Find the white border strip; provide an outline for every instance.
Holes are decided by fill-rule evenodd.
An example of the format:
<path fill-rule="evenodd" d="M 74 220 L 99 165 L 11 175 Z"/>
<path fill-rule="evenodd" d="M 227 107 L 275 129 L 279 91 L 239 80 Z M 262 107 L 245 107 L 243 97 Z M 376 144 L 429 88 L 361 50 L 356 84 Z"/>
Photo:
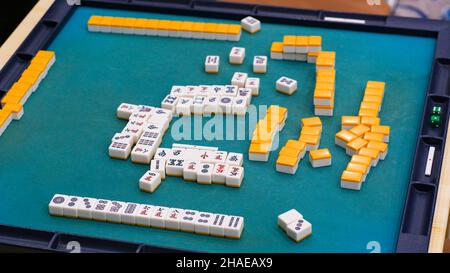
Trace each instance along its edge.
<path fill-rule="evenodd" d="M 339 17 L 324 17 L 324 20 L 327 21 L 336 22 L 345 23 L 362 24 L 366 24 L 366 20 L 358 19 L 341 18 Z"/>

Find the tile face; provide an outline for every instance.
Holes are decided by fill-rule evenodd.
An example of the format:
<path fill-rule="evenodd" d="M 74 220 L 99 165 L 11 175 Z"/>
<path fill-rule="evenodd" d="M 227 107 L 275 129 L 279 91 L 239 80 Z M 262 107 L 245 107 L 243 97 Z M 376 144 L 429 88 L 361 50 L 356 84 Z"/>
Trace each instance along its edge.
<path fill-rule="evenodd" d="M 283 76 L 284 77 L 279 78 L 276 83 L 276 90 L 283 93 L 290 95 L 294 93 L 297 89 L 297 81 L 293 79 L 288 78 Z"/>
<path fill-rule="evenodd" d="M 92 212 L 92 217 L 94 220 L 101 221 L 106 221 L 106 211 L 107 207 L 110 203 L 110 201 L 108 200 L 102 199 L 98 199 L 96 205 L 95 203 L 94 208 Z"/>
<path fill-rule="evenodd" d="M 285 231 L 287 230 L 287 226 L 293 222 L 300 219 L 303 219 L 303 215 L 298 212 L 297 210 L 293 209 L 279 215 L 278 218 L 278 225 Z"/>
<path fill-rule="evenodd" d="M 63 216 L 66 217 L 77 218 L 78 216 L 77 207 L 78 207 L 80 203 L 82 198 L 80 197 L 74 196 L 70 196 L 65 204 L 64 202 L 63 205 Z"/>
<path fill-rule="evenodd" d="M 171 158 L 166 161 L 166 175 L 171 176 L 176 176 L 180 177 L 183 176 L 183 172 L 185 163 L 185 160 L 183 159 L 179 159 Z"/>
<path fill-rule="evenodd" d="M 160 174 L 161 178 L 161 179 L 165 179 L 165 169 L 166 161 L 163 159 L 153 159 L 155 160 L 151 160 L 150 165 L 150 171 L 155 172 Z"/>
<path fill-rule="evenodd" d="M 200 163 L 196 161 L 190 161 L 186 164 L 184 165 L 183 174 L 183 179 L 187 181 L 197 181 L 197 174 Z"/>
<path fill-rule="evenodd" d="M 224 96 L 236 97 L 235 96 L 237 95 L 238 87 L 234 85 L 226 85 L 225 88 L 224 92 Z"/>
<path fill-rule="evenodd" d="M 222 113 L 227 114 L 232 114 L 233 99 L 235 98 L 227 96 L 221 96 L 219 102 L 219 106 Z"/>
<path fill-rule="evenodd" d="M 258 20 L 250 16 L 248 16 L 241 20 L 241 25 L 244 30 L 250 33 L 254 33 L 260 30 L 261 28 L 261 22 Z"/>
<path fill-rule="evenodd" d="M 225 184 L 226 176 L 229 166 L 229 165 L 222 163 L 217 163 L 219 164 L 215 164 L 212 174 L 212 183 L 219 184 Z"/>
<path fill-rule="evenodd" d="M 174 208 L 170 208 L 168 213 L 166 214 L 165 219 L 165 228 L 171 230 L 176 230 L 176 231 L 180 230 L 180 221 L 183 215 L 184 211 L 183 209 Z"/>
<path fill-rule="evenodd" d="M 180 98 L 176 106 L 176 111 L 177 115 L 186 116 L 190 116 L 191 114 L 191 110 L 193 102 L 193 101 L 192 97 L 182 97 L 184 98 Z"/>
<path fill-rule="evenodd" d="M 176 96 L 170 94 L 166 96 L 161 103 L 161 107 L 164 109 L 166 109 L 172 111 L 172 112 L 175 111 L 177 102 L 178 102 L 179 98 L 180 97 Z"/>
<path fill-rule="evenodd" d="M 182 215 L 181 219 L 180 220 L 180 229 L 181 231 L 190 232 L 194 232 L 195 228 L 195 224 L 196 220 L 198 217 L 199 212 L 194 210 L 185 210 Z"/>
<path fill-rule="evenodd" d="M 229 62 L 232 64 L 241 64 L 244 62 L 245 54 L 245 48 L 241 47 L 233 47 L 230 52 L 229 57 Z"/>
<path fill-rule="evenodd" d="M 135 215 L 135 221 L 136 225 L 140 226 L 149 227 L 151 226 L 151 216 L 155 208 L 155 206 L 148 205 L 144 204 L 142 204 L 137 208 L 137 212 Z"/>
<path fill-rule="evenodd" d="M 165 228 L 165 220 L 166 216 L 169 212 L 169 208 L 165 207 L 156 207 L 153 212 L 151 216 L 151 227 L 164 228 Z"/>
<path fill-rule="evenodd" d="M 78 216 L 78 218 L 85 219 L 92 219 L 92 212 L 94 208 L 94 206 L 97 201 L 98 200 L 94 198 L 84 197 L 79 204 L 77 208 Z"/>
<path fill-rule="evenodd" d="M 244 227 L 244 218 L 237 216 L 227 216 L 225 220 L 224 235 L 229 238 L 240 238 L 241 235 Z"/>
<path fill-rule="evenodd" d="M 118 118 L 128 120 L 132 113 L 137 109 L 137 105 L 126 103 L 121 103 L 117 109 L 117 116 Z"/>
<path fill-rule="evenodd" d="M 234 115 L 241 116 L 245 116 L 247 111 L 247 100 L 246 98 L 238 97 L 234 97 L 232 103 L 232 114 Z"/>
<path fill-rule="evenodd" d="M 136 219 L 135 214 L 136 214 L 139 212 L 137 211 L 139 204 L 133 203 L 127 203 L 125 208 L 121 216 L 121 219 L 122 223 L 126 224 L 135 225 L 136 223 Z"/>
<path fill-rule="evenodd" d="M 69 202 L 69 196 L 60 194 L 55 194 L 51 200 L 49 204 L 49 213 L 50 215 L 59 216 L 63 216 L 63 209 L 65 205 Z"/>
<path fill-rule="evenodd" d="M 259 78 L 249 77 L 248 79 L 247 77 L 245 84 L 245 88 L 252 90 L 252 95 L 254 96 L 258 96 L 259 94 L 260 83 L 260 79 Z"/>
<path fill-rule="evenodd" d="M 186 90 L 185 86 L 172 86 L 170 93 L 172 95 L 178 97 L 183 97 L 185 95 L 186 91 Z"/>
<path fill-rule="evenodd" d="M 125 209 L 126 203 L 118 201 L 111 201 L 107 207 L 106 210 L 106 221 L 114 223 L 121 223 L 121 215 Z"/>
<path fill-rule="evenodd" d="M 210 224 L 209 229 L 209 233 L 211 236 L 224 237 L 225 235 L 225 222 L 227 215 L 215 214 L 214 213 L 213 220 Z"/>
<path fill-rule="evenodd" d="M 237 97 L 240 97 L 245 98 L 247 102 L 247 106 L 250 105 L 252 96 L 252 90 L 248 88 L 239 88 L 238 90 Z"/>
<path fill-rule="evenodd" d="M 194 232 L 198 234 L 209 235 L 209 232 L 210 234 L 209 228 L 212 223 L 214 219 L 214 214 L 206 212 L 200 212 L 197 219 L 196 220 L 194 230 Z"/>
<path fill-rule="evenodd" d="M 231 84 L 240 87 L 238 88 L 242 88 L 245 87 L 245 83 L 248 77 L 248 75 L 247 73 L 239 72 L 235 72 L 231 80 Z"/>
<path fill-rule="evenodd" d="M 210 163 L 201 163 L 198 169 L 197 174 L 197 182 L 201 184 L 211 184 L 212 182 L 212 174 L 214 166 L 214 164 Z"/>
<path fill-rule="evenodd" d="M 267 71 L 267 66 L 268 60 L 267 56 L 254 56 L 253 63 L 253 72 L 256 73 L 266 73 Z"/>
<path fill-rule="evenodd" d="M 139 183 L 139 188 L 143 191 L 150 192 L 154 192 L 159 186 L 161 182 L 161 175 L 157 172 L 151 171 L 149 170 L 140 178 Z"/>
<path fill-rule="evenodd" d="M 195 96 L 192 102 L 192 106 L 191 113 L 197 115 L 202 115 L 204 111 L 204 107 L 206 99 L 206 97 L 202 96 Z"/>
<path fill-rule="evenodd" d="M 300 219 L 293 222 L 287 226 L 287 230 L 286 231 L 288 236 L 295 241 L 298 242 L 302 240 L 312 234 L 312 225 L 307 220 L 303 219 Z"/>
<path fill-rule="evenodd" d="M 225 183 L 227 186 L 234 187 L 240 187 L 242 183 L 244 176 L 244 168 L 239 166 L 230 166 L 227 173 Z"/>
<path fill-rule="evenodd" d="M 205 72 L 210 73 L 217 73 L 219 72 L 220 56 L 208 55 L 205 60 Z"/>
<path fill-rule="evenodd" d="M 243 155 L 244 154 L 240 153 L 229 152 L 225 161 L 226 164 L 234 166 L 242 166 L 243 162 Z"/>

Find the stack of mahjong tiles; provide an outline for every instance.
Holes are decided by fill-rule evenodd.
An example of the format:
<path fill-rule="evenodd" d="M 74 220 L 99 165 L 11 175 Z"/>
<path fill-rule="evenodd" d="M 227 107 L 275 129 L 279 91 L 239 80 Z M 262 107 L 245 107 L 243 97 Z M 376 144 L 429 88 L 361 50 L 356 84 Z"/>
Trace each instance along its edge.
<path fill-rule="evenodd" d="M 314 111 L 315 115 L 322 116 L 332 116 L 333 114 L 335 94 L 335 79 L 336 71 L 333 69 L 321 69 L 316 71 L 316 84 L 314 92 Z"/>
<path fill-rule="evenodd" d="M 342 116 L 342 130 L 336 134 L 335 144 L 346 149 L 346 153 L 352 157 L 341 177 L 341 187 L 360 191 L 362 183 L 366 180 L 367 175 L 372 167 L 376 167 L 379 160 L 384 160 L 387 154 L 390 131 L 390 126 L 380 125 L 380 119 L 377 115 L 381 109 L 382 102 L 384 95 L 385 82 L 381 82 L 369 81 L 366 86 L 363 100 L 361 104 L 358 116 Z"/>
<path fill-rule="evenodd" d="M 322 40 L 321 36 L 302 36 L 285 35 L 283 38 L 283 42 L 273 42 L 271 46 L 271 59 L 303 61 L 314 62 L 314 56 L 322 50 Z"/>
<path fill-rule="evenodd" d="M 242 116 L 246 114 L 247 109 L 251 102 L 252 94 L 257 94 L 257 89 L 254 91 L 255 83 L 251 80 L 252 84 L 248 83 L 245 87 L 240 87 L 237 85 L 204 85 L 172 86 L 170 94 L 165 97 L 161 103 L 162 108 L 172 111 L 174 115 L 178 116 L 203 115 L 218 114 L 237 115 Z M 258 89 L 259 88 L 259 79 L 255 78 L 251 78 L 257 80 Z"/>
<path fill-rule="evenodd" d="M 322 127 L 321 119 L 317 117 L 313 117 L 309 118 L 302 118 L 302 129 L 298 140 L 289 139 L 286 143 L 280 150 L 278 157 L 276 161 L 276 171 L 291 174 L 295 174 L 298 168 L 298 164 L 305 155 L 306 151 L 317 150 L 318 146 L 319 146 Z"/>
<path fill-rule="evenodd" d="M 88 22 L 88 30 L 92 32 L 99 32 L 125 34 L 169 37 L 199 39 L 218 40 L 239 41 L 241 36 L 241 25 L 237 24 L 232 24 L 212 23 L 174 20 L 163 20 L 139 18 L 102 16 L 92 15 Z"/>
<path fill-rule="evenodd" d="M 249 160 L 256 161 L 268 161 L 270 153 L 272 150 L 273 143 L 279 131 L 281 131 L 284 127 L 288 112 L 287 108 L 271 105 L 267 110 L 264 118 L 258 121 L 255 128 L 253 132 L 252 138 L 249 149 Z"/>
<path fill-rule="evenodd" d="M 152 228 L 157 228 L 176 231 L 188 232 L 198 234 L 229 238 L 240 239 L 244 227 L 244 217 L 231 215 L 219 214 L 188 209 L 167 207 L 150 204 L 140 204 L 132 202 L 116 201 L 105 199 L 55 194 L 48 204 L 49 214 L 53 216 L 72 218 L 138 226 Z"/>
<path fill-rule="evenodd" d="M 50 68 L 56 60 L 54 51 L 39 50 L 32 59 L 28 67 L 23 72 L 18 80 L 14 83 L 6 94 L 1 100 L 0 119 L 0 136 L 2 135 L 13 119 L 18 120 L 23 116 L 23 107 L 31 94 L 37 90 L 39 85 L 47 74 Z"/>
<path fill-rule="evenodd" d="M 220 151 L 215 147 L 181 144 L 174 143 L 171 148 L 158 148 L 153 159 L 150 164 L 150 170 L 145 173 L 141 178 L 139 182 L 140 189 L 147 192 L 154 192 L 160 184 L 162 179 L 164 179 L 168 176 L 182 177 L 186 181 L 192 181 L 201 184 L 220 184 L 232 187 L 240 187 L 244 177 L 243 158 L 243 154 L 239 153 Z"/>
<path fill-rule="evenodd" d="M 317 56 L 315 64 L 316 64 L 316 71 L 323 69 L 334 69 L 335 67 L 335 63 L 336 53 L 333 51 L 321 51 L 317 53 Z"/>
<path fill-rule="evenodd" d="M 120 119 L 128 120 L 128 123 L 120 133 L 116 133 L 111 140 L 111 144 L 109 147 L 109 156 L 114 158 L 127 160 L 131 153 L 131 161 L 136 163 L 149 164 L 161 142 L 165 133 L 169 126 L 172 119 L 172 112 L 164 109 L 143 105 L 137 105 L 126 103 L 121 103 L 117 109 L 117 117 Z"/>

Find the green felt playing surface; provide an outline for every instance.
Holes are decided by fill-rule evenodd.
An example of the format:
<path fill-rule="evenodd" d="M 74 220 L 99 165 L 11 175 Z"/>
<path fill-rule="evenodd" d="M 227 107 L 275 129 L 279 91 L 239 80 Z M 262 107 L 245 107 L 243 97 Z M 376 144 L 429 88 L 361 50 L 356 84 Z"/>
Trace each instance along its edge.
<path fill-rule="evenodd" d="M 92 14 L 203 21 L 232 22 L 224 20 L 88 8 L 83 7 L 78 9 L 48 48 L 56 52 L 56 62 L 43 82 L 24 107 L 26 113 L 20 121 L 13 122 L 0 139 L 0 223 L 5 224 L 137 242 L 196 251 L 249 252 L 342 252 L 366 252 L 369 241 L 380 242 L 382 252 L 393 252 L 396 243 L 418 130 L 419 123 L 436 40 L 428 38 L 271 24 L 263 24 L 261 31 L 253 35 L 244 32 L 239 42 L 216 41 L 95 33 L 87 32 L 87 20 Z M 122 102 L 158 106 L 172 85 L 228 84 L 234 72 L 239 71 L 253 75 L 251 66 L 253 55 L 269 55 L 271 42 L 280 41 L 285 34 L 323 36 L 323 49 L 336 51 L 336 81 L 335 112 L 333 117 L 322 117 L 323 127 L 321 146 L 329 148 L 333 157 L 333 166 L 313 170 L 305 156 L 294 176 L 274 172 L 277 151 L 271 154 L 269 162 L 247 161 L 249 140 L 176 141 L 214 146 L 226 151 L 244 152 L 245 179 L 240 189 L 217 185 L 201 185 L 184 181 L 179 178 L 168 178 L 153 195 L 138 190 L 138 180 L 149 166 L 109 158 L 107 150 L 113 133 L 121 131 L 127 122 L 116 119 L 116 108 Z M 245 229 L 240 240 L 225 239 L 186 233 L 49 216 L 47 205 L 54 193 L 103 198 L 245 216 Z M 340 129 L 340 115 L 356 115 L 367 80 L 385 81 L 387 85 L 381 115 L 382 123 L 392 126 L 388 157 L 371 171 L 360 192 L 340 189 L 339 178 L 349 159 L 344 150 L 334 145 L 334 134 Z M 261 78 L 261 95 L 252 99 L 254 105 L 277 104 L 289 108 L 289 116 L 281 136 L 281 143 L 299 136 L 301 118 L 313 115 L 312 100 L 315 72 L 314 65 L 301 62 L 269 60 L 268 74 L 256 75 Z M 313 226 L 313 235 L 300 243 L 294 243 L 277 226 L 277 215 L 292 208 L 298 209 Z M 274 91 L 275 82 L 282 75 L 298 80 L 299 90 L 290 97 Z M 231 46 L 246 47 L 246 58 L 243 65 L 231 65 L 227 61 Z M 204 59 L 207 54 L 221 56 L 220 73 L 212 75 L 204 72 Z M 161 147 L 170 147 L 173 142 L 169 128 Z"/>

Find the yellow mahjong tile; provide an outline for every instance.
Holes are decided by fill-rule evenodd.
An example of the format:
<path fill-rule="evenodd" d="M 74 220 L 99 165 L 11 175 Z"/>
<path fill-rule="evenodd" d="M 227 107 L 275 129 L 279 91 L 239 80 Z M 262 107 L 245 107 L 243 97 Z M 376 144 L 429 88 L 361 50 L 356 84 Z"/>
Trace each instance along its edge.
<path fill-rule="evenodd" d="M 96 26 L 100 25 L 102 20 L 102 16 L 93 15 L 89 18 L 88 23 L 88 25 L 96 25 Z"/>
<path fill-rule="evenodd" d="M 214 23 L 206 23 L 205 26 L 205 32 L 208 33 L 216 33 L 216 30 L 218 26 L 218 24 Z"/>
<path fill-rule="evenodd" d="M 283 43 L 281 42 L 272 42 L 272 43 L 270 51 L 276 53 L 282 53 L 283 51 Z"/>
<path fill-rule="evenodd" d="M 299 158 L 289 156 L 281 155 L 277 158 L 276 164 L 281 165 L 283 165 L 291 167 L 295 166 L 298 162 Z"/>
<path fill-rule="evenodd" d="M 359 116 L 364 117 L 378 117 L 378 110 L 364 109 L 360 109 L 358 113 Z"/>
<path fill-rule="evenodd" d="M 304 126 L 301 130 L 301 134 L 308 135 L 320 136 L 321 134 L 321 128 L 319 127 L 315 127 Z"/>
<path fill-rule="evenodd" d="M 308 46 L 308 36 L 296 36 L 295 42 L 295 46 L 299 46 L 300 48 L 300 46 L 304 47 Z"/>
<path fill-rule="evenodd" d="M 364 139 L 368 141 L 374 141 L 383 142 L 384 136 L 383 134 L 376 133 L 370 132 L 366 132 L 364 135 Z"/>
<path fill-rule="evenodd" d="M 322 42 L 322 37 L 320 36 L 308 36 L 308 45 L 311 46 L 321 46 Z"/>
<path fill-rule="evenodd" d="M 367 146 L 368 142 L 367 140 L 360 138 L 358 138 L 354 140 L 348 143 L 347 142 L 346 148 L 348 148 L 356 152 L 360 150 L 362 148 Z"/>
<path fill-rule="evenodd" d="M 309 151 L 309 154 L 312 160 L 318 160 L 330 158 L 332 157 L 331 154 L 327 148 L 323 148 L 325 149 L 321 149 L 313 150 Z"/>
<path fill-rule="evenodd" d="M 297 40 L 296 36 L 289 35 L 285 35 L 284 37 L 283 35 L 283 45 L 286 46 L 295 46 L 296 44 L 296 38 Z"/>
<path fill-rule="evenodd" d="M 335 85 L 333 83 L 329 83 L 317 82 L 315 86 L 316 89 L 329 90 L 334 91 L 335 89 Z"/>
<path fill-rule="evenodd" d="M 220 34 L 227 34 L 228 26 L 227 24 L 217 24 L 217 29 L 216 27 L 215 33 Z"/>
<path fill-rule="evenodd" d="M 377 81 L 368 81 L 366 85 L 366 88 L 370 88 L 371 87 L 376 88 L 380 88 L 384 90 L 385 86 L 385 82 Z"/>
<path fill-rule="evenodd" d="M 361 121 L 361 117 L 357 116 L 342 116 L 341 119 L 341 124 L 342 126 L 353 127 L 359 125 Z"/>
<path fill-rule="evenodd" d="M 368 126 L 379 125 L 380 123 L 380 118 L 376 117 L 361 117 L 361 124 Z"/>
<path fill-rule="evenodd" d="M 300 157 L 299 156 L 301 151 L 297 149 L 293 149 L 285 146 L 286 147 L 282 147 L 279 153 L 279 156 L 288 156 L 296 158 Z"/>
<path fill-rule="evenodd" d="M 303 142 L 298 140 L 288 140 L 285 145 L 285 147 L 288 147 L 292 149 L 296 149 L 300 151 L 300 152 L 304 150 L 306 147 L 306 143 Z"/>
<path fill-rule="evenodd" d="M 302 127 L 308 126 L 311 127 L 318 127 L 322 128 L 322 123 L 319 117 L 312 117 L 308 118 L 305 118 L 301 119 Z"/>
<path fill-rule="evenodd" d="M 192 31 L 195 32 L 204 32 L 205 28 L 205 23 L 203 22 L 194 22 L 192 27 Z M 228 27 L 227 29 L 227 34 L 228 32 Z M 181 28 L 181 25 L 180 26 Z M 228 26 L 229 28 L 229 25 Z"/>
<path fill-rule="evenodd" d="M 169 30 L 169 25 L 171 24 L 171 20 L 159 20 L 157 25 L 156 28 L 158 30 Z"/>
<path fill-rule="evenodd" d="M 370 131 L 370 127 L 366 125 L 362 124 L 359 124 L 349 130 L 349 132 L 350 132 L 358 137 L 360 137 L 364 135 L 365 133 Z"/>
<path fill-rule="evenodd" d="M 147 19 L 146 22 L 145 27 L 146 29 L 150 29 L 154 30 L 157 29 L 158 23 L 159 25 L 159 20 L 155 19 Z"/>
<path fill-rule="evenodd" d="M 234 24 L 230 24 L 228 25 L 227 34 L 234 35 L 236 35 L 240 33 L 241 31 L 241 25 Z"/>
<path fill-rule="evenodd" d="M 344 181 L 348 182 L 359 183 L 361 182 L 363 178 L 363 174 L 359 173 L 361 172 L 356 172 L 344 170 L 341 176 L 341 180 Z"/>
<path fill-rule="evenodd" d="M 372 102 L 362 101 L 360 105 L 360 109 L 364 109 L 375 110 L 378 112 L 380 108 L 380 104 L 376 103 L 377 102 Z"/>
<path fill-rule="evenodd" d="M 371 157 L 366 156 L 357 154 L 352 156 L 350 162 L 353 163 L 365 165 L 368 167 L 371 166 Z"/>

